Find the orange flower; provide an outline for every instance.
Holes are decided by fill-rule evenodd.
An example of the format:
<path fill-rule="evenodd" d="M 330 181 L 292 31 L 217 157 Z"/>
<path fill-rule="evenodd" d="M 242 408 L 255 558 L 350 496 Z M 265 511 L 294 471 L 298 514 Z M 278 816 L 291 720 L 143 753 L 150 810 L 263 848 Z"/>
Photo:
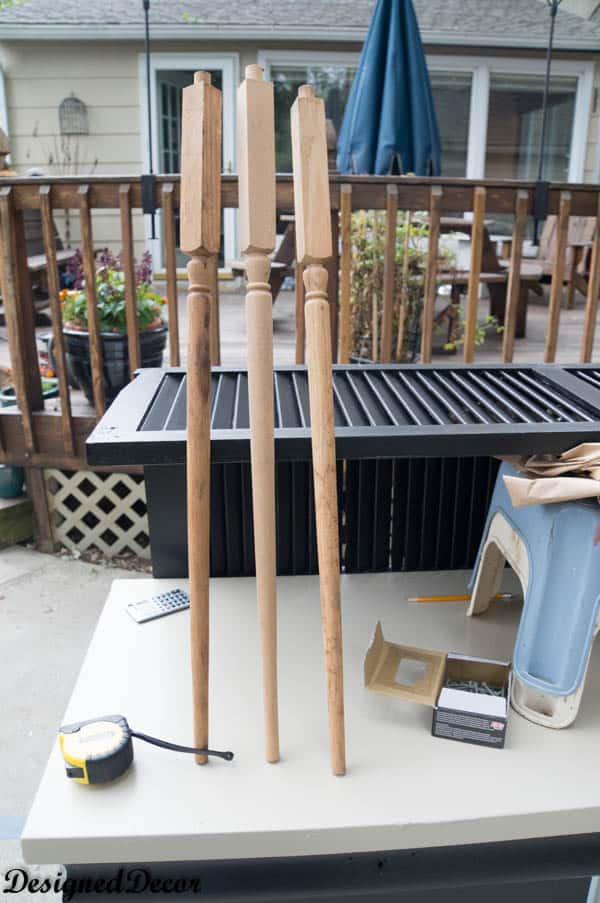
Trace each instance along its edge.
<path fill-rule="evenodd" d="M 160 300 L 161 305 L 163 305 L 163 306 L 168 304 L 168 298 L 164 297 L 161 297 Z"/>
<path fill-rule="evenodd" d="M 65 288 L 65 289 L 61 290 L 59 294 L 59 298 L 63 303 L 67 297 L 69 293 L 69 290 Z"/>

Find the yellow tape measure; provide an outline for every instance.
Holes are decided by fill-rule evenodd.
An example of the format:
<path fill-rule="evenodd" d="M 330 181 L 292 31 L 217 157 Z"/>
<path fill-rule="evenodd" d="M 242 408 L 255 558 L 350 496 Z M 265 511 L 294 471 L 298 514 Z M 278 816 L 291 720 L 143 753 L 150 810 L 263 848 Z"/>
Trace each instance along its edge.
<path fill-rule="evenodd" d="M 104 783 L 115 779 L 127 771 L 134 758 L 133 741 L 134 737 L 165 749 L 181 752 L 219 757 L 229 761 L 233 760 L 233 753 L 207 749 L 200 749 L 179 745 L 132 730 L 123 715 L 107 715 L 101 717 L 62 726 L 59 733 L 59 742 L 62 755 L 65 762 L 67 777 L 80 784 L 93 784 Z"/>

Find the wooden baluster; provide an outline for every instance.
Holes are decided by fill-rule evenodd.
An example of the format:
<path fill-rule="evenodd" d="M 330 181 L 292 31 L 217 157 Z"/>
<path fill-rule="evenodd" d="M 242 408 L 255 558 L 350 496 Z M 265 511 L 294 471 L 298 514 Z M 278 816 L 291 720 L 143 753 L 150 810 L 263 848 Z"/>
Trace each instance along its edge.
<path fill-rule="evenodd" d="M 401 292 L 396 347 L 395 360 L 399 361 L 401 357 L 404 344 L 406 327 L 406 319 L 408 307 L 408 290 L 409 268 L 410 238 L 412 219 L 412 211 L 407 209 L 406 214 L 401 277 Z"/>
<path fill-rule="evenodd" d="M 56 364 L 61 410 L 61 421 L 65 454 L 75 457 L 75 448 L 65 349 L 65 345 L 60 297 L 60 284 L 56 253 L 56 241 L 54 223 L 52 213 L 51 188 L 48 184 L 40 187 L 39 197 L 44 251 L 46 257 L 49 299 L 51 314 L 53 338 L 53 356 Z"/>
<path fill-rule="evenodd" d="M 211 387 L 210 368 L 211 258 L 218 253 L 220 241 L 221 179 L 221 92 L 211 86 L 209 73 L 195 72 L 194 84 L 183 89 L 181 205 L 181 248 L 192 257 L 187 267 L 189 280 L 188 300 L 187 421 L 187 491 L 188 553 L 194 733 L 195 747 L 203 748 L 208 746 L 209 670 L 209 586 L 210 564 L 210 401 Z M 206 755 L 196 755 L 199 765 L 207 762 Z"/>
<path fill-rule="evenodd" d="M 328 290 L 330 321 L 330 331 L 332 350 L 332 360 L 336 362 L 338 350 L 339 284 L 339 267 L 340 263 L 339 242 L 339 214 L 337 209 L 331 208 L 330 213 L 332 255 L 326 263 L 328 274 Z"/>
<path fill-rule="evenodd" d="M 175 221 L 174 200 L 174 185 L 170 183 L 165 183 L 162 188 L 163 225 L 164 232 L 166 274 L 167 302 L 169 333 L 169 360 L 172 367 L 180 367 L 179 329 L 178 320 L 178 297 L 177 274 Z"/>
<path fill-rule="evenodd" d="M 544 359 L 544 363 L 551 363 L 555 361 L 560 317 L 560 309 L 563 290 L 563 283 L 568 235 L 571 200 L 571 192 L 563 191 L 560 196 L 559 212 L 556 235 L 556 247 L 549 301 L 548 322 Z"/>
<path fill-rule="evenodd" d="M 584 363 L 591 362 L 592 356 L 600 289 L 600 193 L 597 200 L 597 214 L 592 249 L 586 302 L 585 317 L 580 360 Z"/>
<path fill-rule="evenodd" d="M 341 248 L 340 310 L 339 319 L 339 362 L 345 364 L 349 363 L 351 348 L 351 287 L 352 265 L 352 186 L 348 184 L 342 184 L 340 190 Z"/>
<path fill-rule="evenodd" d="M 303 268 L 301 264 L 296 261 L 295 268 L 295 364 L 304 364 L 305 360 L 305 334 L 304 311 L 304 293 Z"/>
<path fill-rule="evenodd" d="M 522 249 L 525 233 L 529 203 L 529 193 L 524 190 L 518 190 L 516 199 L 509 272 L 506 296 L 506 302 L 503 337 L 503 361 L 509 363 L 513 361 L 515 332 L 517 319 L 517 314 L 521 290 L 521 271 Z"/>
<path fill-rule="evenodd" d="M 279 762 L 277 679 L 276 523 L 274 429 L 272 297 L 269 282 L 271 267 L 270 255 L 274 249 L 276 238 L 275 137 L 273 84 L 263 80 L 262 68 L 250 64 L 246 69 L 246 77 L 238 89 L 239 206 L 240 244 L 245 260 L 247 278 L 246 307 L 248 355 L 248 387 L 256 581 L 262 664 L 265 752 L 267 762 Z"/>
<path fill-rule="evenodd" d="M 131 203 L 131 187 L 127 183 L 119 187 L 119 202 L 121 226 L 121 239 L 122 247 L 121 258 L 124 272 L 126 317 L 128 345 L 129 368 L 131 379 L 135 372 L 141 365 L 140 342 L 137 308 L 137 299 L 135 271 Z"/>
<path fill-rule="evenodd" d="M 91 367 L 93 395 L 96 417 L 98 421 L 105 411 L 105 400 L 102 353 L 99 316 L 97 303 L 96 280 L 96 270 L 92 232 L 89 185 L 82 185 L 78 190 L 85 290 L 87 304 L 88 336 Z"/>
<path fill-rule="evenodd" d="M 26 342 L 32 338 L 26 333 L 22 319 L 22 299 L 19 292 L 18 255 L 17 235 L 15 226 L 17 217 L 13 202 L 12 187 L 0 188 L 0 273 L 3 307 L 8 337 L 9 351 L 17 403 L 20 410 L 27 457 L 36 451 L 32 414 L 36 401 L 33 391 L 35 385 L 32 377 L 36 376 L 39 382 L 39 370 L 36 366 L 36 373 L 32 374 Z"/>
<path fill-rule="evenodd" d="M 214 254 L 211 260 L 211 301 L 212 305 L 211 310 L 211 366 L 221 366 L 220 333 L 219 298 L 218 255 Z"/>
<path fill-rule="evenodd" d="M 440 216 L 442 196 L 442 188 L 438 186 L 432 186 L 430 196 L 430 212 L 428 254 L 426 267 L 424 300 L 422 322 L 421 349 L 421 363 L 431 363 L 432 355 L 433 329 L 435 302 L 437 294 L 437 265 L 440 231 Z"/>
<path fill-rule="evenodd" d="M 323 265 L 331 255 L 330 209 L 324 103 L 315 97 L 311 86 L 302 86 L 291 112 L 297 254 L 297 259 L 306 267 L 303 278 L 306 291 L 305 313 L 316 524 L 325 661 L 327 680 L 331 765 L 334 775 L 345 774 L 345 755 L 339 538 L 330 327 L 327 293 L 327 271 Z"/>
<path fill-rule="evenodd" d="M 390 363 L 392 354 L 392 334 L 396 264 L 395 258 L 396 254 L 396 235 L 398 200 L 398 189 L 395 184 L 391 184 L 387 186 L 386 199 L 386 222 L 384 256 L 383 299 L 381 334 L 381 346 L 380 361 Z"/>
<path fill-rule="evenodd" d="M 379 318 L 378 314 L 379 304 L 379 287 L 378 283 L 380 267 L 379 250 L 379 235 L 380 217 L 379 210 L 373 210 L 373 243 L 372 287 L 371 304 L 371 335 L 372 339 L 371 358 L 373 362 L 377 362 L 379 357 Z"/>
<path fill-rule="evenodd" d="M 473 201 L 473 218 L 471 238 L 471 249 L 470 268 L 467 295 L 467 305 L 466 309 L 463 357 L 465 363 L 470 363 L 474 360 L 478 310 L 481 267 L 483 243 L 484 223 L 486 196 L 486 189 L 478 185 L 474 190 Z"/>

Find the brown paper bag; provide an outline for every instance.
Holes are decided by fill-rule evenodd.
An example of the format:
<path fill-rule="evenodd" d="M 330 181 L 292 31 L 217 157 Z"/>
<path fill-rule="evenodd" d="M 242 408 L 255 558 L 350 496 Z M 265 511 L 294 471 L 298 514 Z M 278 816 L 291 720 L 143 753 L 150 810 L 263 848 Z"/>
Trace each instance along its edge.
<path fill-rule="evenodd" d="M 559 455 L 537 455 L 510 461 L 524 475 L 520 477 L 505 476 L 504 481 L 514 507 L 521 507 L 529 505 L 595 498 L 600 501 L 600 443 L 584 443 Z"/>

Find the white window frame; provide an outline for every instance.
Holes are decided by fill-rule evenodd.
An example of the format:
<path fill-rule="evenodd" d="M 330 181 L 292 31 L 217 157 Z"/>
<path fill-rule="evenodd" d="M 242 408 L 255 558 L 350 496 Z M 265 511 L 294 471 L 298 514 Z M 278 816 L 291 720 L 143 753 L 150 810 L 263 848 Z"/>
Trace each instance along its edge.
<path fill-rule="evenodd" d="M 453 71 L 471 74 L 472 78 L 466 171 L 465 178 L 484 179 L 486 153 L 490 82 L 492 74 L 501 73 L 543 75 L 545 71 L 545 60 L 541 58 L 509 57 L 491 57 L 435 54 L 431 53 L 426 56 L 429 71 Z M 585 61 L 552 60 L 552 75 L 577 77 L 577 84 L 569 161 L 568 182 L 583 182 L 593 90 L 594 63 Z M 320 65 L 335 64 L 351 66 L 358 64 L 359 54 L 347 52 L 305 51 L 292 51 L 261 49 L 258 53 L 258 61 L 265 71 L 265 78 L 271 78 L 271 67 L 275 64 Z"/>
<path fill-rule="evenodd" d="M 185 70 L 192 71 L 218 69 L 222 70 L 223 96 L 223 159 L 225 172 L 236 172 L 236 92 L 239 81 L 239 53 L 152 53 L 150 64 L 152 124 L 152 150 L 155 172 L 159 172 L 160 152 L 159 127 L 159 101 L 157 89 L 157 72 L 163 70 Z M 145 54 L 138 54 L 138 72 L 140 91 L 140 132 L 145 172 L 149 167 L 149 157 L 147 135 L 147 116 L 146 59 Z M 236 258 L 237 245 L 236 228 L 236 210 L 224 209 L 224 255 L 226 261 Z M 146 247 L 153 255 L 154 269 L 159 270 L 163 268 L 162 243 L 158 237 L 153 243 L 146 225 Z M 157 214 L 157 234 L 161 231 L 160 210 Z"/>
<path fill-rule="evenodd" d="M 545 60 L 519 57 L 511 58 L 502 57 L 485 59 L 481 57 L 440 55 L 427 55 L 427 63 L 430 70 L 472 72 L 472 84 L 466 176 L 471 179 L 484 179 L 487 138 L 487 130 L 491 76 L 500 73 L 543 75 L 545 71 Z M 594 62 L 578 61 L 552 60 L 552 75 L 576 77 L 577 83 L 567 182 L 583 182 L 593 88 Z"/>

